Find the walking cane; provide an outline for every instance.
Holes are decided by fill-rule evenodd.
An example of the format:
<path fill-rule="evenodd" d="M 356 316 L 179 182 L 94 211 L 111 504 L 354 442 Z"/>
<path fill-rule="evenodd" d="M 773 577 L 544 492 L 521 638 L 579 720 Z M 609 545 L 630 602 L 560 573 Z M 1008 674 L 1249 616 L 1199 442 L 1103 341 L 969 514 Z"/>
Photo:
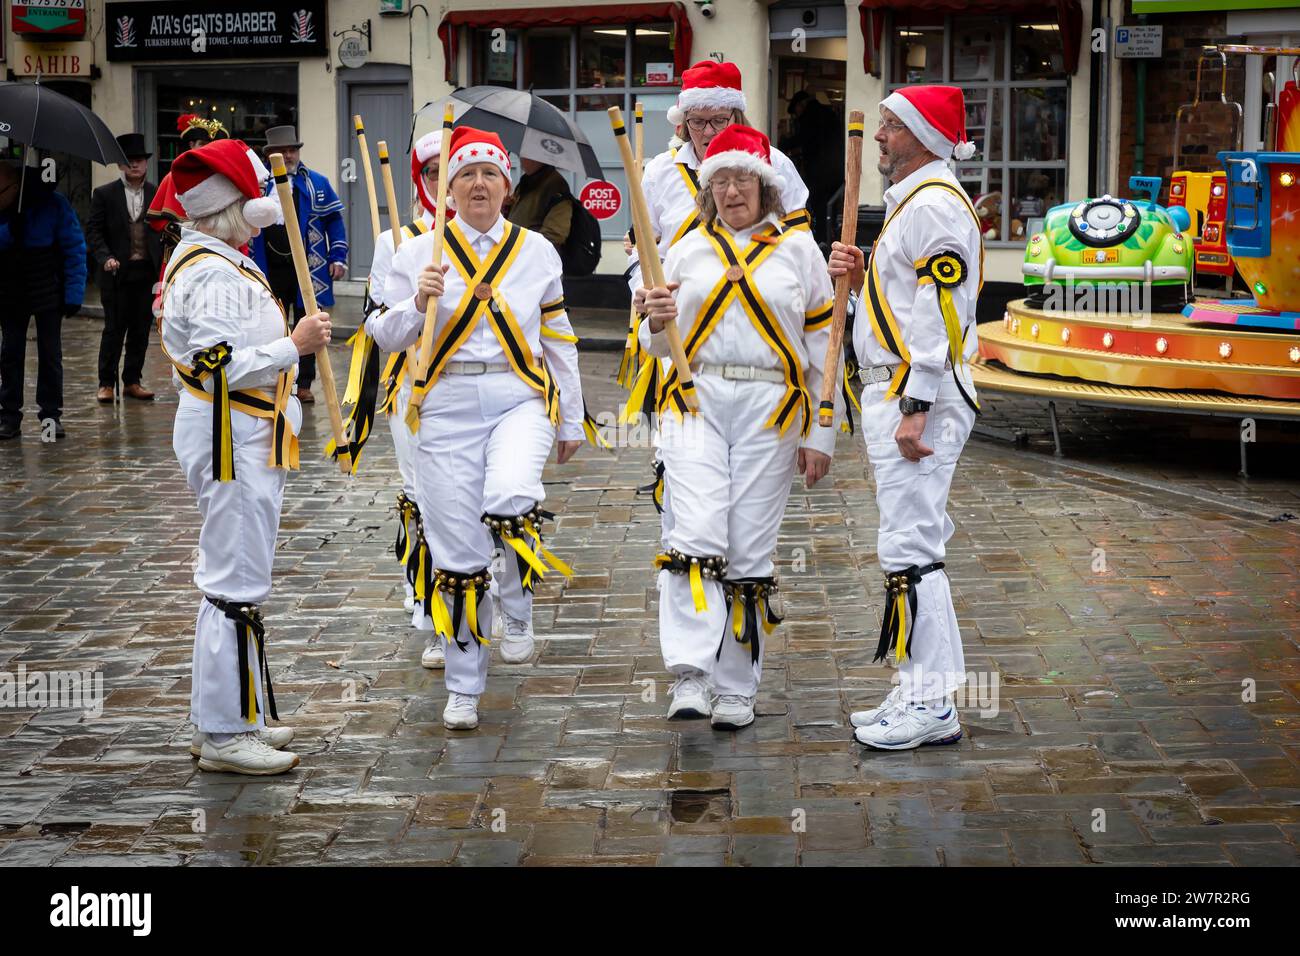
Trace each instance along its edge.
<path fill-rule="evenodd" d="M 412 370 L 412 374 L 419 374 L 412 380 L 413 392 L 407 414 L 407 424 L 415 432 L 418 427 L 418 407 L 427 393 L 428 387 L 427 383 L 422 384 L 427 376 L 432 359 L 438 300 L 431 296 L 427 300 L 417 368 Z M 441 133 L 439 170 L 438 174 L 432 262 L 437 267 L 441 267 L 446 216 L 448 154 L 454 118 L 453 106 L 449 101 L 445 108 Z"/>
<path fill-rule="evenodd" d="M 301 297 L 307 314 L 313 314 L 319 311 L 314 292 L 294 205 L 291 186 L 282 154 L 273 152 L 268 158 L 282 209 L 285 227 L 289 240 Z M 315 353 L 323 386 L 341 473 L 350 473 L 350 457 L 332 369 L 326 343 Z"/>
<path fill-rule="evenodd" d="M 620 108 L 615 105 L 607 110 L 621 155 L 628 183 L 628 192 L 632 207 L 633 225 L 641 268 L 645 288 L 664 288 L 666 285 L 641 184 L 640 172 L 627 137 Z M 683 401 L 691 412 L 698 412 L 699 405 L 691 372 L 675 320 L 664 323 L 670 349 L 672 364 L 678 375 Z"/>
<path fill-rule="evenodd" d="M 401 231 L 401 217 L 398 209 L 388 150 L 386 141 L 380 140 L 377 145 L 382 180 L 389 216 L 394 250 L 395 254 L 402 240 Z M 417 346 L 414 344 L 406 349 L 406 366 L 408 375 L 412 375 L 418 352 Z"/>
<path fill-rule="evenodd" d="M 835 286 L 830 339 L 823 368 L 822 392 L 820 398 L 818 424 L 822 427 L 831 427 L 834 419 L 834 394 L 839 383 L 842 358 L 843 340 L 850 286 L 850 275 L 846 273 L 836 278 Z M 840 242 L 844 245 L 853 245 L 856 240 L 864 127 L 864 114 L 860 111 L 852 111 L 849 116 L 842 223 Z"/>

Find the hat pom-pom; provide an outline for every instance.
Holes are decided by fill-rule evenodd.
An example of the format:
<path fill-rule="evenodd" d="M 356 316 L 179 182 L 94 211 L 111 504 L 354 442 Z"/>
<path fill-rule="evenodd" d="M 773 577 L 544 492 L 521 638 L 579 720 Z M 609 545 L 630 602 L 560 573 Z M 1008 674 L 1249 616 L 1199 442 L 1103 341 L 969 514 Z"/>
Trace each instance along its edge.
<path fill-rule="evenodd" d="M 282 222 L 280 204 L 277 197 L 262 197 L 246 201 L 242 210 L 245 220 L 251 225 L 260 229 Z"/>
<path fill-rule="evenodd" d="M 667 110 L 666 117 L 669 123 L 675 127 L 680 126 L 685 118 L 683 110 L 675 104 Z"/>
<path fill-rule="evenodd" d="M 976 147 L 974 143 L 970 141 L 963 141 L 954 146 L 953 155 L 957 160 L 965 161 L 973 157 L 976 152 Z"/>

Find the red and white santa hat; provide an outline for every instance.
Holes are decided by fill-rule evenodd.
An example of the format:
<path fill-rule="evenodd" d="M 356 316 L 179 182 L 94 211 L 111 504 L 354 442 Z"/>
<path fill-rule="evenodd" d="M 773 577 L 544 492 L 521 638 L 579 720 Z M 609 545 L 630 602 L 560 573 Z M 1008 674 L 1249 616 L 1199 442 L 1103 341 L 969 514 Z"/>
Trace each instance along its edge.
<path fill-rule="evenodd" d="M 436 198 L 427 193 L 422 172 L 424 165 L 431 159 L 439 155 L 441 146 L 441 129 L 426 134 L 416 141 L 411 156 L 411 174 L 418 196 L 423 207 L 432 214 L 436 212 Z"/>
<path fill-rule="evenodd" d="M 769 138 L 761 131 L 739 124 L 733 124 L 720 131 L 711 141 L 698 171 L 701 188 L 707 188 L 710 180 L 717 171 L 724 169 L 738 169 L 756 174 L 764 184 L 781 189 L 785 183 L 771 163 L 771 148 Z"/>
<path fill-rule="evenodd" d="M 452 131 L 449 148 L 449 156 L 446 160 L 448 181 L 452 180 L 463 167 L 478 163 L 489 163 L 495 165 L 508 179 L 511 174 L 511 165 L 508 152 L 497 134 L 462 125 Z"/>
<path fill-rule="evenodd" d="M 917 138 L 926 149 L 943 159 L 968 160 L 976 153 L 976 147 L 966 139 L 964 98 L 962 90 L 954 86 L 925 85 L 900 88 L 882 100 L 881 106 L 890 109 Z"/>
<path fill-rule="evenodd" d="M 251 225 L 262 229 L 282 220 L 278 196 L 263 196 L 264 185 L 271 175 L 255 152 L 241 140 L 225 138 L 181 154 L 172 164 L 171 173 L 178 200 L 191 220 L 212 215 L 241 200 L 243 217 Z"/>
<path fill-rule="evenodd" d="M 745 110 L 746 102 L 741 88 L 742 80 L 740 71 L 734 63 L 705 60 L 697 63 L 682 73 L 682 88 L 675 105 L 667 111 L 667 120 L 676 127 L 684 122 L 687 111 L 705 109 L 726 109 Z"/>

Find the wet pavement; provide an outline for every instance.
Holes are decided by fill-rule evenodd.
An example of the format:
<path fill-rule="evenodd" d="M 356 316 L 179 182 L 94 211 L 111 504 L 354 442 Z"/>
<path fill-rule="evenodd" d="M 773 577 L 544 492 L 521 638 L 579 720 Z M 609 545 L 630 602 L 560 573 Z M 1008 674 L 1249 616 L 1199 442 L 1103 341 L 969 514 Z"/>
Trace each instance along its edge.
<path fill-rule="evenodd" d="M 966 737 L 957 745 L 898 754 L 868 752 L 850 741 L 848 713 L 883 697 L 892 671 L 871 663 L 882 603 L 875 554 L 876 511 L 860 440 L 841 438 L 831 480 L 809 492 L 797 480 L 780 535 L 778 561 L 788 620 L 771 638 L 755 724 L 735 734 L 664 719 L 669 679 L 658 653 L 652 571 L 659 526 L 651 502 L 634 490 L 649 477 L 644 434 L 612 456 L 585 448 L 571 465 L 547 467 L 547 507 L 560 514 L 548 544 L 577 569 L 572 582 L 547 581 L 537 595 L 538 652 L 526 666 L 494 661 L 476 732 L 444 731 L 441 674 L 418 666 L 422 642 L 400 608 L 401 573 L 391 556 L 395 462 L 382 424 L 351 481 L 318 456 L 329 422 L 320 403 L 307 411 L 302 470 L 288 481 L 271 598 L 264 606 L 279 713 L 297 732 L 301 767 L 275 779 L 201 773 L 188 753 L 189 658 L 196 598 L 190 577 L 198 515 L 171 452 L 172 393 L 152 405 L 101 407 L 92 402 L 98 324 L 74 319 L 65 325 L 67 442 L 45 445 L 30 417 L 21 440 L 0 446 L 0 674 L 93 670 L 103 674 L 103 710 L 0 708 L 0 865 L 481 864 L 1155 864 L 1295 864 L 1300 833 L 1300 621 L 1297 617 L 1300 495 L 1294 427 L 1260 422 L 1248 481 L 1238 478 L 1237 424 L 1089 409 L 1064 410 L 1065 461 L 1053 459 L 1045 412 L 1031 401 L 986 399 L 982 426 L 997 434 L 1025 431 L 1026 445 L 979 436 L 968 445 L 954 483 L 948 565 L 974 683 L 989 696 L 962 711 Z M 614 407 L 616 353 L 584 353 L 584 380 L 592 413 Z M 145 384 L 164 386 L 164 364 L 154 342 Z M 340 344 L 332 354 L 341 380 L 348 358 Z M 29 345 L 28 396 L 34 387 L 35 348 Z"/>

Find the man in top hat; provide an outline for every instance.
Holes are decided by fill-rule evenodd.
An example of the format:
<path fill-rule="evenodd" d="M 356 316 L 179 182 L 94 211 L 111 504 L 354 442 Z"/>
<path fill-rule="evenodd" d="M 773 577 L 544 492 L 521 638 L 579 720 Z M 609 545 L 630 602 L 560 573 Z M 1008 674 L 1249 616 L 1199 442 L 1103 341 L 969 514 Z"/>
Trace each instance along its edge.
<path fill-rule="evenodd" d="M 886 222 L 867 263 L 858 247 L 833 243 L 830 274 L 849 274 L 856 294 L 853 346 L 860 365 L 862 428 L 875 481 L 879 518 L 877 556 L 885 576 L 883 623 L 875 656 L 897 666 L 899 683 L 880 705 L 851 715 L 857 741 L 875 749 L 905 750 L 928 744 L 952 744 L 962 736 L 953 694 L 966 679 L 963 650 L 949 580 L 944 569 L 945 547 L 955 528 L 945 509 L 953 475 L 978 410 L 969 364 L 977 352 L 976 303 L 983 276 L 983 249 L 979 217 L 947 162 L 968 160 L 976 150 L 966 137 L 964 97 L 960 87 L 912 86 L 893 91 L 881 104 L 879 126 L 874 137 L 879 147 L 878 169 L 893 184 L 884 192 Z"/>
<path fill-rule="evenodd" d="M 116 138 L 129 162 L 118 165 L 121 179 L 93 190 L 87 237 L 90 251 L 100 267 L 97 279 L 105 312 L 105 322 L 100 345 L 97 400 L 101 403 L 113 403 L 119 380 L 119 368 L 125 340 L 126 355 L 120 378 L 123 396 L 150 402 L 155 394 L 141 385 L 142 371 L 150 334 L 152 290 L 162 262 L 161 236 L 147 225 L 145 215 L 157 192 L 157 185 L 146 181 L 149 153 L 141 133 L 128 133 Z"/>
<path fill-rule="evenodd" d="M 323 174 L 307 168 L 300 158 L 302 144 L 291 124 L 267 128 L 263 154 L 282 153 L 293 188 L 295 210 L 310 271 L 314 293 L 320 308 L 328 309 L 334 304 L 333 281 L 344 278 L 348 253 L 342 203 L 331 184 Z M 304 313 L 287 234 L 282 223 L 263 229 L 250 243 L 251 255 L 266 274 L 275 294 L 297 321 Z M 299 365 L 297 398 L 306 405 L 315 401 L 309 388 L 315 377 L 315 355 L 303 355 Z M 274 183 L 267 180 L 267 195 L 273 195 Z"/>

